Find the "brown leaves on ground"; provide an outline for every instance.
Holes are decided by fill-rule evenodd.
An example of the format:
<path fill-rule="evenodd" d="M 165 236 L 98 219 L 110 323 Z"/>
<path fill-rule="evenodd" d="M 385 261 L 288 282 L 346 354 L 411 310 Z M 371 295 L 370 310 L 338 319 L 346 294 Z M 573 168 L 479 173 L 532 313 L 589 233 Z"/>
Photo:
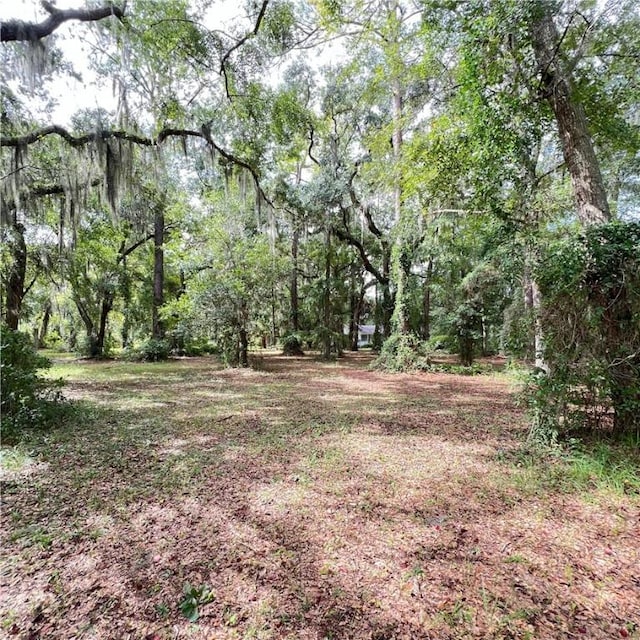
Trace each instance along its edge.
<path fill-rule="evenodd" d="M 307 639 L 608 638 L 640 636 L 640 511 L 637 496 L 530 490 L 514 481 L 515 467 L 504 459 L 520 445 L 526 427 L 507 378 L 437 374 L 393 375 L 369 371 L 362 355 L 332 365 L 265 355 L 259 371 L 220 370 L 210 359 L 199 359 L 149 366 L 111 363 L 88 365 L 70 381 L 69 395 L 89 403 L 78 419 L 34 441 L 34 463 L 7 477 L 3 488 L 1 633 L 14 638 L 293 638 Z M 184 585 L 209 588 L 214 599 L 198 603 L 198 621 L 190 624 L 179 610 Z"/>

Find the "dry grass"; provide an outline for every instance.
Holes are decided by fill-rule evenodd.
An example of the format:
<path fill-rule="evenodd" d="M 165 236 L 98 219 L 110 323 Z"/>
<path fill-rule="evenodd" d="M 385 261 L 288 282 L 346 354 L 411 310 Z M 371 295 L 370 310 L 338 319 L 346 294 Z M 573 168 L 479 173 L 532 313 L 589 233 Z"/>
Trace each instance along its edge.
<path fill-rule="evenodd" d="M 519 465 L 517 452 L 526 428 L 522 414 L 514 405 L 511 383 L 507 377 L 435 374 L 393 375 L 367 371 L 367 358 L 354 355 L 335 365 L 268 355 L 260 359 L 260 371 L 222 370 L 207 358 L 150 365 L 64 362 L 56 372 L 69 378 L 68 395 L 83 404 L 76 417 L 53 432 L 33 436 L 5 467 L 3 488 L 1 633 L 17 638 L 308 638 L 400 639 L 405 638 L 640 638 L 640 507 L 637 495 L 582 484 L 577 491 L 560 482 L 544 484 L 545 468 Z M 213 600 L 198 605 L 199 620 L 191 624 L 179 610 L 184 584 L 211 589 Z"/>

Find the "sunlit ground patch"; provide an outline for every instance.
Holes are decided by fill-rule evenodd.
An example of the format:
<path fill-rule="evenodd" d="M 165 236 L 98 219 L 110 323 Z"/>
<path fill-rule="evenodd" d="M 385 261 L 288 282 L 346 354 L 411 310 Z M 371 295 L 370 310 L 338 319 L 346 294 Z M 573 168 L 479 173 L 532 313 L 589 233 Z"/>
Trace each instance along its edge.
<path fill-rule="evenodd" d="M 19 447 L 5 447 L 0 449 L 0 481 L 13 482 L 46 472 L 50 464 L 39 460 Z"/>

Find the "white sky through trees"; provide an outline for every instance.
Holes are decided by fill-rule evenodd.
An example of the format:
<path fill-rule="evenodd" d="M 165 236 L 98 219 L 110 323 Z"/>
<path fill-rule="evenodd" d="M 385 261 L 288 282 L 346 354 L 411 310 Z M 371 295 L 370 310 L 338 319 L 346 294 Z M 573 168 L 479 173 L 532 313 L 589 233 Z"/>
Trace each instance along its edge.
<path fill-rule="evenodd" d="M 115 107 L 116 101 L 111 88 L 100 82 L 89 68 L 91 46 L 84 40 L 85 28 L 81 28 L 82 38 L 77 37 L 79 23 L 75 21 L 63 23 L 55 32 L 56 44 L 62 50 L 65 61 L 71 64 L 78 76 L 74 77 L 66 73 L 56 74 L 54 78 L 45 84 L 47 92 L 55 104 L 49 116 L 52 124 L 68 125 L 73 115 L 80 109 L 101 107 L 111 110 Z M 0 15 L 2 20 L 19 19 L 28 22 L 39 22 L 47 16 L 37 0 L 0 0 Z M 60 0 L 54 4 L 60 9 L 77 8 L 85 4 L 80 0 Z M 41 105 L 35 109 L 43 109 L 45 105 Z M 9 85 L 14 85 L 15 81 Z"/>
<path fill-rule="evenodd" d="M 74 74 L 63 71 L 54 75 L 52 79 L 43 84 L 49 99 L 53 102 L 53 106 L 46 109 L 49 114 L 50 123 L 68 126 L 74 114 L 83 109 L 103 108 L 114 112 L 118 104 L 109 78 L 100 78 L 89 68 L 94 46 L 90 34 L 90 26 L 74 21 L 68 21 L 59 26 L 50 38 L 55 38 L 56 45 L 62 51 L 65 63 L 71 65 Z M 39 0 L 0 0 L 0 20 L 5 21 L 17 19 L 27 22 L 39 22 L 45 19 L 47 15 Z M 213 1 L 209 11 L 203 22 L 207 27 L 223 29 L 233 24 L 243 14 L 241 3 L 229 0 Z M 53 3 L 59 9 L 81 8 L 86 5 L 86 0 L 58 0 Z M 46 107 L 35 100 L 31 105 L 35 115 L 41 115 Z M 8 82 L 11 89 L 17 89 L 18 79 Z"/>

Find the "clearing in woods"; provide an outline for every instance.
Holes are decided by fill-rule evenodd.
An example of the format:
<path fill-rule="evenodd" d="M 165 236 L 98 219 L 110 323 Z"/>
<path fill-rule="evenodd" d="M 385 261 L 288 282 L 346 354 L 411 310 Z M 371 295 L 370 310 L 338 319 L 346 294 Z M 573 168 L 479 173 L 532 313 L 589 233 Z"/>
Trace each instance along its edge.
<path fill-rule="evenodd" d="M 605 464 L 594 454 L 551 456 L 541 462 L 521 449 L 527 422 L 513 399 L 514 383 L 507 375 L 385 374 L 368 370 L 366 356 L 351 355 L 335 364 L 265 355 L 258 370 L 222 370 L 212 359 L 200 358 L 156 364 L 69 361 L 57 364 L 54 373 L 69 379 L 66 391 L 81 407 L 54 431 L 33 434 L 21 448 L 3 450 L 3 499 L 0 634 L 20 638 L 207 638 L 318 639 L 599 638 L 640 637 L 640 483 L 633 454 Z M 589 451 L 612 456 L 613 449 L 597 445 Z"/>

